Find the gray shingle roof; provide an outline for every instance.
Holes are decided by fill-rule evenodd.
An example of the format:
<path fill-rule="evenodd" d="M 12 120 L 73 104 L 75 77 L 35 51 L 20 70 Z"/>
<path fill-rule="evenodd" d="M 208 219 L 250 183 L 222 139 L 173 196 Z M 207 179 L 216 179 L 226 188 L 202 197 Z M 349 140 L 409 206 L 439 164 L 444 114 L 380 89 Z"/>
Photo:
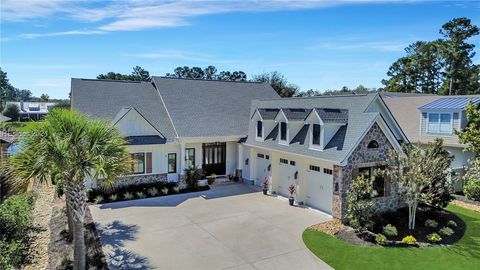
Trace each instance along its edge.
<path fill-rule="evenodd" d="M 162 138 L 161 136 L 155 135 L 149 135 L 147 136 L 129 136 L 125 138 L 129 146 L 130 145 L 141 145 L 160 144 L 164 144 L 166 143 L 166 139 Z"/>
<path fill-rule="evenodd" d="M 348 123 L 348 109 L 339 109 L 319 108 L 315 108 L 316 111 L 324 123 Z"/>
<path fill-rule="evenodd" d="M 93 117 L 104 119 L 111 122 L 119 112 L 126 107 L 133 107 L 149 122 L 166 137 L 168 143 L 172 141 L 176 138 L 175 131 L 164 106 L 156 89 L 151 82 L 118 81 L 104 80 L 76 79 L 72 79 L 71 84 L 71 102 L 72 108 Z"/>
<path fill-rule="evenodd" d="M 306 118 L 311 111 L 311 109 L 299 108 L 282 108 L 282 110 L 286 118 L 290 121 L 290 120 L 295 121 L 301 120 L 302 121 Z"/>
<path fill-rule="evenodd" d="M 376 97 L 375 93 L 366 95 L 327 96 L 304 98 L 273 99 L 255 100 L 252 104 L 251 112 L 253 113 L 257 108 L 303 108 L 307 109 L 320 108 L 333 108 L 340 109 L 348 113 L 348 124 L 338 130 L 323 151 L 310 150 L 305 142 L 308 133 L 302 128 L 299 134 L 290 134 L 292 141 L 289 146 L 279 144 L 277 140 L 270 139 L 270 134 L 263 142 L 255 140 L 255 128 L 253 124 L 249 127 L 249 135 L 245 144 L 256 146 L 269 148 L 274 150 L 314 157 L 339 163 L 345 159 L 353 148 L 373 123 L 378 115 L 378 112 L 366 112 L 367 108 Z M 303 139 L 304 144 L 300 144 Z M 277 131 L 271 133 L 279 133 Z"/>
<path fill-rule="evenodd" d="M 258 111 L 260 114 L 262 118 L 262 119 L 266 120 L 270 120 L 274 119 L 277 114 L 279 111 L 279 109 L 273 108 L 259 108 Z"/>
<path fill-rule="evenodd" d="M 232 82 L 201 80 L 181 79 L 158 77 L 153 77 L 153 81 L 159 91 L 172 120 L 179 137 L 201 137 L 224 136 L 246 136 L 250 118 L 253 112 L 249 111 L 252 100 L 266 98 L 277 98 L 278 94 L 273 89 L 270 85 L 264 83 L 242 82 Z"/>

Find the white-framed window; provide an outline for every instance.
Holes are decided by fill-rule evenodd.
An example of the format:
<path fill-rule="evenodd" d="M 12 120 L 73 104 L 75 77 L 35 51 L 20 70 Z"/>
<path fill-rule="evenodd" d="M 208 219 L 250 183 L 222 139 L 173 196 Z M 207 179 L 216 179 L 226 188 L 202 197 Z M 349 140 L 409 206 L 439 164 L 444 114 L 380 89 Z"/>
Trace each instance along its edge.
<path fill-rule="evenodd" d="M 284 164 L 288 164 L 290 162 L 286 159 L 280 158 L 280 163 Z"/>
<path fill-rule="evenodd" d="M 313 165 L 309 165 L 309 167 L 310 171 L 314 171 L 319 172 L 321 171 L 321 168 L 318 166 Z"/>
<path fill-rule="evenodd" d="M 131 170 L 132 174 L 145 174 L 146 168 L 146 156 L 144 152 L 141 152 L 137 153 L 131 153 L 131 161 L 132 159 Z"/>
<path fill-rule="evenodd" d="M 168 153 L 167 163 L 168 173 L 176 173 L 177 169 L 176 158 L 176 153 Z"/>
<path fill-rule="evenodd" d="M 263 138 L 263 122 L 259 120 L 258 122 L 257 120 L 257 126 L 256 130 L 257 138 Z"/>
<path fill-rule="evenodd" d="M 436 134 L 452 134 L 452 122 L 453 120 L 452 113 L 428 113 L 427 129 L 427 133 Z"/>
<path fill-rule="evenodd" d="M 263 154 L 258 153 L 257 156 L 259 158 L 260 158 L 264 159 L 265 157 L 265 155 Z"/>
<path fill-rule="evenodd" d="M 296 166 L 296 161 L 290 160 L 290 165 L 292 166 Z"/>
<path fill-rule="evenodd" d="M 195 168 L 195 148 L 186 148 L 185 151 L 185 167 L 188 168 Z"/>
<path fill-rule="evenodd" d="M 324 168 L 324 173 L 327 174 L 332 175 L 333 174 L 333 170 L 332 169 Z"/>

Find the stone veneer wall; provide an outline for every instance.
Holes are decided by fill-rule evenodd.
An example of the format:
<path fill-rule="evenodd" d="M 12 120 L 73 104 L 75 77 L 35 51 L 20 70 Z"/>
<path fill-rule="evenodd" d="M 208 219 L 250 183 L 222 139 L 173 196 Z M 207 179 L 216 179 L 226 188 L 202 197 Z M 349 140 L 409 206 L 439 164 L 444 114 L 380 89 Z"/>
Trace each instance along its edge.
<path fill-rule="evenodd" d="M 334 190 L 332 212 L 333 217 L 345 220 L 347 208 L 346 201 L 347 193 L 353 178 L 357 176 L 358 168 L 386 165 L 386 161 L 390 151 L 394 149 L 385 135 L 378 125 L 375 123 L 365 136 L 349 158 L 346 166 L 341 166 L 335 165 L 333 174 Z M 398 185 L 387 182 L 386 180 L 385 186 L 386 188 L 385 197 L 377 198 L 374 199 L 377 205 L 379 212 L 391 210 L 397 208 L 398 202 Z M 373 149 L 368 149 L 368 145 L 371 140 L 375 140 L 379 143 L 379 148 Z"/>
<path fill-rule="evenodd" d="M 122 177 L 118 178 L 115 182 L 115 186 L 119 187 L 123 186 L 127 186 L 143 184 L 151 183 L 166 182 L 167 180 L 167 174 L 163 173 L 164 174 L 154 174 L 138 175 L 134 175 Z"/>

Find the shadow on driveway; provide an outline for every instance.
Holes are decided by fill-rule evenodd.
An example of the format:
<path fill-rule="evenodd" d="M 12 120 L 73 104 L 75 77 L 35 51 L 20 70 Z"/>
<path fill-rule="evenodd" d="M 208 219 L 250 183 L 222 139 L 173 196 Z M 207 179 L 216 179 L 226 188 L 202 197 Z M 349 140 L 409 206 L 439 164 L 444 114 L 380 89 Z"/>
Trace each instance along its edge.
<path fill-rule="evenodd" d="M 106 259 L 110 270 L 116 270 L 133 269 L 142 270 L 151 269 L 150 264 L 146 258 L 138 255 L 124 248 L 125 241 L 132 241 L 137 240 L 135 236 L 138 232 L 138 226 L 125 224 L 119 221 L 114 221 L 106 225 L 102 225 L 95 223 L 98 235 L 99 235 L 103 246 Z"/>

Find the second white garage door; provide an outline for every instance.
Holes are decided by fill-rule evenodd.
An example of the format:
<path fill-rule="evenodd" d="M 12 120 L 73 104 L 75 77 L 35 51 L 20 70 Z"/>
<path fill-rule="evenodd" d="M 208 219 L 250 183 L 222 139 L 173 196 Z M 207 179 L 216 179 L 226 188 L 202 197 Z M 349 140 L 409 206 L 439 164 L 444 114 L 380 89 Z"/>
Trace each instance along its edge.
<path fill-rule="evenodd" d="M 256 159 L 256 170 L 255 181 L 255 185 L 263 187 L 263 183 L 265 179 L 265 177 L 270 177 L 271 175 L 271 167 L 270 156 L 267 154 L 262 153 L 258 153 Z"/>
<path fill-rule="evenodd" d="M 278 193 L 283 196 L 287 197 L 290 196 L 288 189 L 289 184 L 295 183 L 295 174 L 297 171 L 296 161 L 295 160 L 291 160 L 280 158 L 280 164 L 279 168 L 280 170 L 278 188 Z"/>
<path fill-rule="evenodd" d="M 315 166 L 311 166 L 307 174 L 308 175 L 307 180 L 307 194 L 306 203 L 311 206 L 327 213 L 331 214 L 332 210 L 333 188 L 333 178 L 332 171 L 328 169 L 322 168 Z"/>

